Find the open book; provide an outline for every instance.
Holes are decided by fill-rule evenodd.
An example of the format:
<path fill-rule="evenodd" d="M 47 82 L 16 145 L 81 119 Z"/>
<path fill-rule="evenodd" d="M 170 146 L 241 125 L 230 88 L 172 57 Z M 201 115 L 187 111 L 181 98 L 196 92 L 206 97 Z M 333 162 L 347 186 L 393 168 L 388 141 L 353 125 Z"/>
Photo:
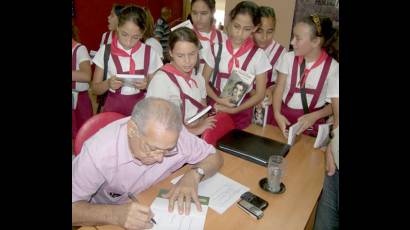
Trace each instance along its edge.
<path fill-rule="evenodd" d="M 238 106 L 240 105 L 243 99 L 248 92 L 251 91 L 253 82 L 255 78 L 255 75 L 246 72 L 240 69 L 234 68 L 229 78 L 222 91 L 221 96 L 222 98 L 232 96 L 232 98 L 230 102 Z"/>
<path fill-rule="evenodd" d="M 330 123 L 326 123 L 328 124 L 322 124 L 318 126 L 318 133 L 314 144 L 314 148 L 319 148 L 324 146 L 327 145 L 330 139 L 329 136 L 330 130 L 331 132 L 332 124 Z"/>
<path fill-rule="evenodd" d="M 182 27 L 186 27 L 192 29 L 193 29 L 193 26 L 191 22 L 189 21 L 191 20 L 187 20 L 171 28 L 171 31 L 173 31 L 178 28 Z"/>
<path fill-rule="evenodd" d="M 139 81 L 143 81 L 144 79 L 144 75 L 125 74 L 116 74 L 117 80 L 121 81 L 123 84 L 121 90 L 121 94 L 126 95 L 131 95 L 139 92 L 139 90 L 135 88 L 134 83 L 138 82 Z"/>
<path fill-rule="evenodd" d="M 267 122 L 268 110 L 269 107 L 264 105 L 264 103 L 262 102 L 253 107 L 252 122 L 252 123 L 263 127 L 265 126 Z"/>
<path fill-rule="evenodd" d="M 213 106 L 209 105 L 207 107 L 197 113 L 197 114 L 190 118 L 188 120 L 186 123 L 186 124 L 190 124 L 203 116 L 210 110 L 213 108 L 211 107 Z"/>
<path fill-rule="evenodd" d="M 201 204 L 202 212 L 197 211 L 197 209 L 194 203 L 191 203 L 190 214 L 188 215 L 178 213 L 178 205 L 175 204 L 173 212 L 168 212 L 168 206 L 169 200 L 163 197 L 168 191 L 164 189 L 161 189 L 158 195 L 155 199 L 151 205 L 151 209 L 154 214 L 154 218 L 156 222 L 152 229 L 157 230 L 195 230 L 199 230 L 204 229 L 205 222 L 208 208 L 209 201 L 209 197 L 200 196 L 198 197 Z"/>

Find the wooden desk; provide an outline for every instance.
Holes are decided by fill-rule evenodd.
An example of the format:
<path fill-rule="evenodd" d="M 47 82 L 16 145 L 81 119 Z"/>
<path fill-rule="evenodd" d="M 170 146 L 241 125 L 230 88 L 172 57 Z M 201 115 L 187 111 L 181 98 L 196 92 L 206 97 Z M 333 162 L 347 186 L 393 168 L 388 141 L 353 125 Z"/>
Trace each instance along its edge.
<path fill-rule="evenodd" d="M 207 217 L 205 225 L 206 230 L 220 229 L 229 230 L 246 230 L 250 229 L 255 230 L 275 229 L 286 230 L 302 230 L 304 229 L 322 188 L 324 176 L 324 153 L 313 148 L 314 138 L 304 135 L 297 137 L 295 145 L 291 149 L 286 158 L 287 163 L 283 180 L 286 187 L 286 192 L 278 195 L 269 193 L 261 189 L 258 184 L 259 180 L 267 175 L 267 168 L 258 165 L 223 152 L 224 165 L 219 172 L 233 179 L 250 188 L 250 191 L 268 201 L 270 206 L 264 211 L 264 217 L 259 220 L 255 220 L 249 216 L 235 205 L 232 206 L 221 215 L 217 213 L 212 209 L 208 209 Z M 139 195 L 140 202 L 146 205 L 150 205 L 161 188 L 171 188 L 170 180 L 183 173 L 190 168 L 185 166 L 158 184 L 153 186 Z M 280 130 L 276 127 L 268 126 L 261 128 L 252 124 L 245 131 L 286 143 L 287 141 L 281 134 Z M 121 230 L 122 228 L 114 226 L 98 226 L 99 230 Z M 97 228 L 91 227 L 82 227 L 81 230 L 92 230 Z"/>

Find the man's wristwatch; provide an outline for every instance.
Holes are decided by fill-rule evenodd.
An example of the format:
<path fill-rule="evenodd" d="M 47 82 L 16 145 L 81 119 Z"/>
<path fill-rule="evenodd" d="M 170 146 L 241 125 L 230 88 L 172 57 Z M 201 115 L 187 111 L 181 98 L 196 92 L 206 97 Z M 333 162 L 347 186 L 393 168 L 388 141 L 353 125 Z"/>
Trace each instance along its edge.
<path fill-rule="evenodd" d="M 205 174 L 204 170 L 202 168 L 198 167 L 192 167 L 191 169 L 195 171 L 196 173 L 200 175 L 200 180 L 198 181 L 202 181 L 203 177 L 204 179 Z"/>

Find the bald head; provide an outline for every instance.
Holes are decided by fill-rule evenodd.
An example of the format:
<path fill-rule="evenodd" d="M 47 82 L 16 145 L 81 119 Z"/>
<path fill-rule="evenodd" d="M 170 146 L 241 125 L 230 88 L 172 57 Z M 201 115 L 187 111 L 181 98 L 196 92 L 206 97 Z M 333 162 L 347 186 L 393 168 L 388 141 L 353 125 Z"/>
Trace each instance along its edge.
<path fill-rule="evenodd" d="M 148 97 L 143 99 L 135 105 L 132 113 L 131 118 L 137 125 L 140 130 L 145 134 L 147 129 L 147 125 L 149 124 L 155 123 L 161 126 L 164 130 L 180 132 L 182 128 L 182 121 L 181 112 L 179 108 L 173 103 L 163 99 L 159 98 L 152 97 Z"/>

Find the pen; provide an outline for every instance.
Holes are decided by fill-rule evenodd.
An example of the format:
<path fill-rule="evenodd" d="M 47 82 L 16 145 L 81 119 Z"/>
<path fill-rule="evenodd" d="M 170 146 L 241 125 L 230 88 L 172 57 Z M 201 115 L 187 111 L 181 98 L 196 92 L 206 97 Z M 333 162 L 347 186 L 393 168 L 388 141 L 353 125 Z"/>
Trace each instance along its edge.
<path fill-rule="evenodd" d="M 129 191 L 128 196 L 132 201 L 137 202 L 138 202 L 138 201 L 135 196 L 131 193 Z M 155 220 L 152 218 L 151 217 L 151 221 L 153 224 L 157 224 Z"/>

